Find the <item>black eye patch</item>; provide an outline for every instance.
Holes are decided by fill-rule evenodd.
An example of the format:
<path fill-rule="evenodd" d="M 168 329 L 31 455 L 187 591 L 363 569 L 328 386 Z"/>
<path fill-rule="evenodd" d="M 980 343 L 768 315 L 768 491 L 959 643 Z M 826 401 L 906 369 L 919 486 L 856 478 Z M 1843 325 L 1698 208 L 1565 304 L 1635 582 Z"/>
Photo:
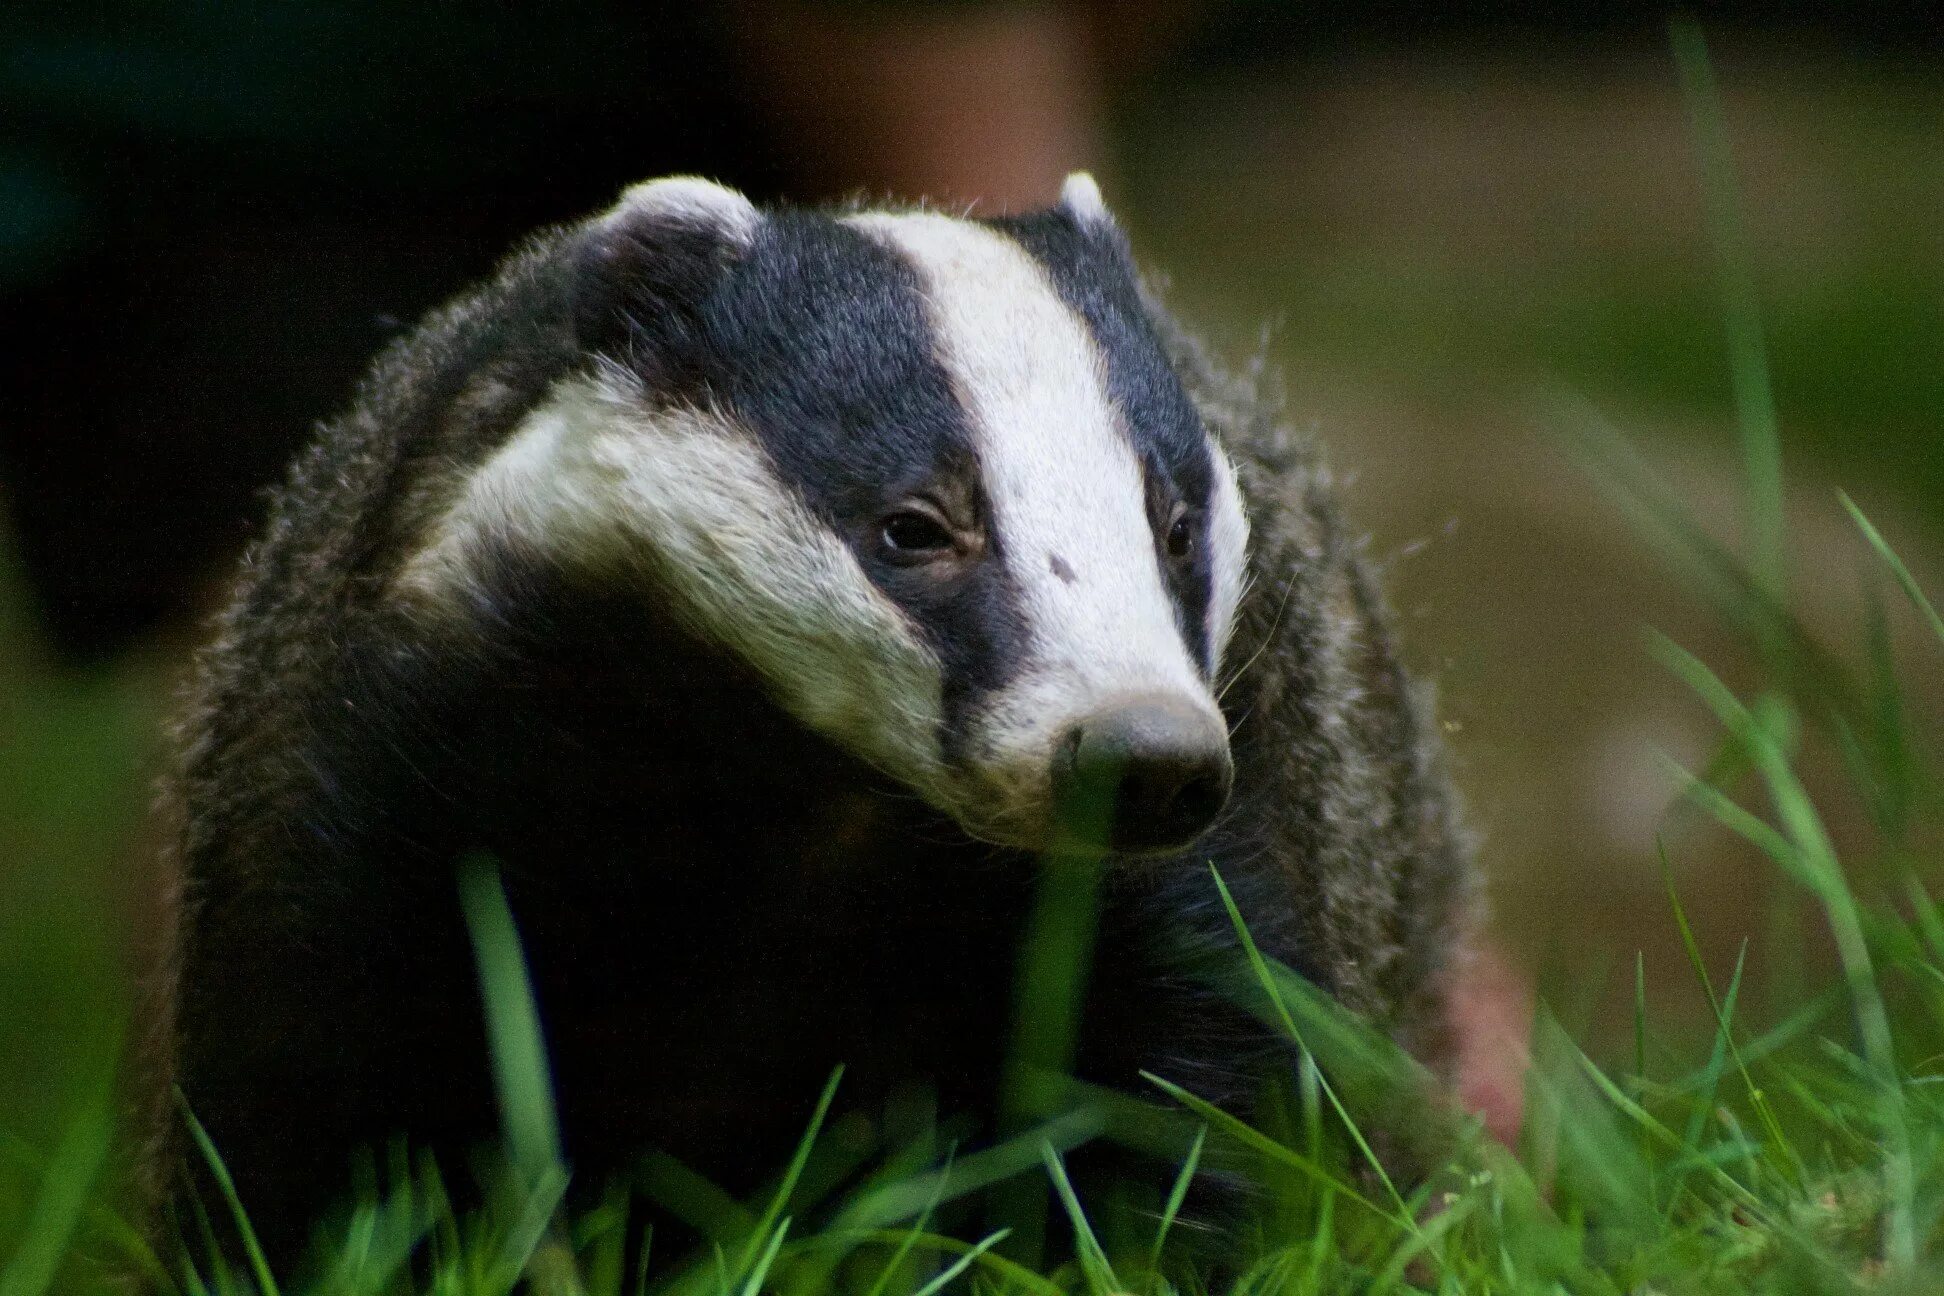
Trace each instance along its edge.
<path fill-rule="evenodd" d="M 1004 538 L 994 533 L 981 493 L 971 423 L 941 362 L 918 271 L 901 256 L 855 228 L 814 212 L 780 212 L 770 216 L 749 248 L 700 309 L 694 330 L 708 396 L 755 433 L 779 475 L 851 546 L 866 574 L 908 617 L 942 663 L 944 724 L 941 747 L 949 757 L 977 701 L 1015 677 L 1025 659 L 1026 635 L 1019 596 L 1001 560 Z M 949 528 L 979 528 L 984 557 L 947 583 L 930 578 L 922 561 L 888 561 L 901 547 L 910 559 L 937 536 L 924 536 L 910 519 L 894 525 L 900 545 L 881 551 L 890 518 L 913 495 L 924 495 Z"/>
<path fill-rule="evenodd" d="M 1213 588 L 1212 556 L 1206 537 L 1213 481 L 1197 496 L 1188 495 L 1165 465 L 1151 454 L 1143 459 L 1149 522 L 1155 536 L 1157 557 L 1174 609 L 1178 629 L 1206 675 L 1214 673 L 1213 648 L 1207 630 L 1207 612 Z"/>

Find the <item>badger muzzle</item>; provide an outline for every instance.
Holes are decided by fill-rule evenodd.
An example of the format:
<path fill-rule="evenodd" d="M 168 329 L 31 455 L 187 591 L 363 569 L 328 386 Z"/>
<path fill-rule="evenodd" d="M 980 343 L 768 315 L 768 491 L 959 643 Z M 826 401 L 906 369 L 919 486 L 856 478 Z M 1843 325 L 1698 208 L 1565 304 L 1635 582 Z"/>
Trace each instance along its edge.
<path fill-rule="evenodd" d="M 1215 714 L 1169 693 L 1144 693 L 1116 699 L 1071 725 L 1056 748 L 1052 776 L 1059 840 L 1068 845 L 1108 849 L 1125 854 L 1147 854 L 1178 850 L 1190 844 L 1213 824 L 1228 800 L 1234 774 L 1225 727 Z"/>

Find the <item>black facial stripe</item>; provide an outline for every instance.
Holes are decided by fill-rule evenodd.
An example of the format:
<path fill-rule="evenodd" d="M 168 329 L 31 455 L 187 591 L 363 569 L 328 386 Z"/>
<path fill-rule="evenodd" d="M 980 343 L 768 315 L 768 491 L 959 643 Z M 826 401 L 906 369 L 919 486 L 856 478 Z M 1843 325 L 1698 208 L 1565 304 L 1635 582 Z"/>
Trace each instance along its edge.
<path fill-rule="evenodd" d="M 696 376 L 698 393 L 753 430 L 779 475 L 850 544 L 874 582 L 911 617 L 942 664 L 944 729 L 939 742 L 948 759 L 961 747 L 967 719 L 979 699 L 1015 677 L 1026 651 L 1026 633 L 1018 595 L 1002 561 L 983 562 L 948 588 L 910 572 L 887 570 L 869 556 L 879 519 L 904 493 L 941 476 L 957 474 L 968 484 L 989 529 L 970 423 L 940 362 L 918 272 L 900 256 L 857 230 L 822 215 L 783 211 L 768 216 L 752 247 L 709 293 L 697 313 L 688 368 Z M 1002 538 L 987 532 L 995 558 Z"/>
<path fill-rule="evenodd" d="M 988 223 L 1015 240 L 1042 265 L 1063 301 L 1084 321 L 1106 361 L 1108 392 L 1120 416 L 1118 421 L 1150 479 L 1150 490 L 1162 489 L 1184 502 L 1198 518 L 1197 545 L 1191 562 L 1171 563 L 1166 556 L 1167 511 L 1150 518 L 1156 530 L 1156 556 L 1175 605 L 1177 623 L 1193 657 L 1212 675 L 1214 664 L 1206 617 L 1212 590 L 1212 559 L 1205 525 L 1212 512 L 1215 477 L 1207 440 L 1199 418 L 1153 330 L 1139 294 L 1131 259 L 1115 231 L 1085 229 L 1066 213 L 1058 209 L 1026 216 L 999 218 Z"/>

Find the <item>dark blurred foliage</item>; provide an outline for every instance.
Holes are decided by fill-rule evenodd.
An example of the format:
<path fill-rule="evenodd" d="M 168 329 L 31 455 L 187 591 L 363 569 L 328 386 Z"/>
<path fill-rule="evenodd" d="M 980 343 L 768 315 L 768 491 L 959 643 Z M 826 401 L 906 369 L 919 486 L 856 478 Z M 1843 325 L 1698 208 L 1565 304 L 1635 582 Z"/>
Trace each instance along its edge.
<path fill-rule="evenodd" d="M 1833 42 L 1875 51 L 1944 47 L 1944 10 L 1926 0 L 1859 0 L 1841 5 L 1811 0 L 1708 0 L 1680 5 L 1641 3 L 1637 0 L 1453 0 L 1425 3 L 1408 0 L 1382 0 L 1352 5 L 1292 3 L 1287 0 L 1246 0 L 1224 7 L 1208 22 L 1201 45 L 1204 51 L 1286 53 L 1332 44 L 1421 46 L 1427 43 L 1475 42 L 1497 44 L 1525 39 L 1598 38 L 1604 41 L 1664 46 L 1669 17 L 1685 15 L 1709 27 L 1757 28 L 1823 46 Z"/>
<path fill-rule="evenodd" d="M 225 3 L 82 5 L 35 15 L 10 7 L 0 19 L 0 118 L 8 123 L 0 156 L 0 265 L 10 302 L 0 333 L 0 386 L 10 393 L 0 465 L 24 560 L 61 648 L 81 655 L 109 649 L 185 603 L 209 565 L 238 544 L 252 521 L 247 492 L 271 479 L 312 421 L 338 405 L 363 361 L 413 317 L 480 272 L 527 230 L 601 204 L 626 177 L 683 169 L 711 170 L 759 191 L 774 190 L 778 171 L 752 127 L 719 43 L 692 8 L 407 5 L 355 2 L 248 7 Z"/>

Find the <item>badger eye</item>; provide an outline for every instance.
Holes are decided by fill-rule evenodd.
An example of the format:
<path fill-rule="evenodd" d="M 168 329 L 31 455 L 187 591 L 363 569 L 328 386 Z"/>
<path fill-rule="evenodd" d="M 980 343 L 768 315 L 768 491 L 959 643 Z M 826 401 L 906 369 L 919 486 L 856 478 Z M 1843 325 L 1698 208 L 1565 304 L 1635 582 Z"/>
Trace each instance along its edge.
<path fill-rule="evenodd" d="M 1192 518 L 1184 512 L 1176 515 L 1172 521 L 1167 534 L 1166 543 L 1167 552 L 1171 558 L 1180 559 L 1188 557 L 1192 551 L 1194 540 L 1194 527 Z"/>
<path fill-rule="evenodd" d="M 956 548 L 954 536 L 942 522 L 926 513 L 915 510 L 903 510 L 887 516 L 880 525 L 880 543 L 887 556 L 897 561 L 922 561 L 937 557 Z"/>

